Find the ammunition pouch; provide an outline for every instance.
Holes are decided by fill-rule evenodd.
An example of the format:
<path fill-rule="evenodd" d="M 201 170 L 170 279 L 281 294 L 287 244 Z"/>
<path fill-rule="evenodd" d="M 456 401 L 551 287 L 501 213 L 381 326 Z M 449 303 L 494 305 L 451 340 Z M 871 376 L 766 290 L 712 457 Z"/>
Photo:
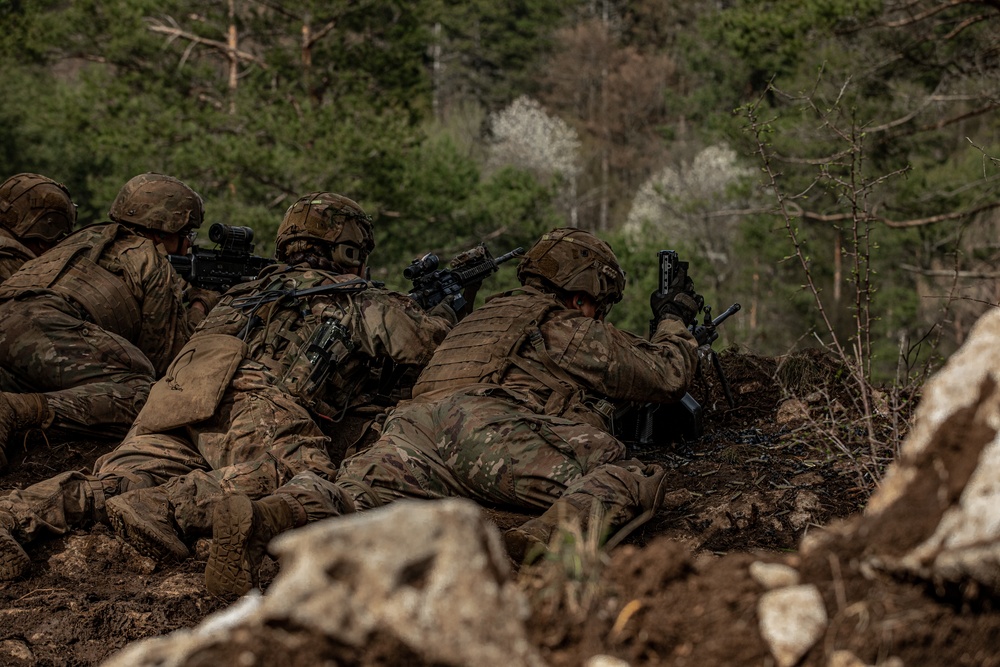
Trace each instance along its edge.
<path fill-rule="evenodd" d="M 343 362 L 348 359 L 357 347 L 351 336 L 351 332 L 341 322 L 334 318 L 326 318 L 318 325 L 304 345 L 300 346 L 297 352 L 280 379 L 280 384 L 289 393 L 297 397 L 308 409 L 317 406 L 317 397 L 329 376 L 337 371 Z"/>
<path fill-rule="evenodd" d="M 134 428 L 137 434 L 161 433 L 208 419 L 214 415 L 231 380 L 247 351 L 247 343 L 234 336 L 223 334 L 204 334 L 192 338 L 182 349 L 168 368 L 163 378 L 156 382 L 151 389 L 148 399 L 137 417 Z"/>

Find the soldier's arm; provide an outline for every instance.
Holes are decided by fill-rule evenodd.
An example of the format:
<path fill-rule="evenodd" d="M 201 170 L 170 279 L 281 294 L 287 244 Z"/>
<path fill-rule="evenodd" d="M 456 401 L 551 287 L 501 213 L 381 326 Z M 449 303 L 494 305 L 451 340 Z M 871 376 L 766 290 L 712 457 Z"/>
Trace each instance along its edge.
<path fill-rule="evenodd" d="M 357 301 L 360 306 L 356 331 L 362 332 L 361 344 L 372 357 L 387 357 L 398 364 L 418 366 L 426 365 L 435 350 L 453 326 L 451 319 L 424 312 L 415 301 L 404 295 L 386 291 L 370 290 L 361 294 Z"/>
<path fill-rule="evenodd" d="M 131 268 L 137 273 L 142 292 L 141 304 L 142 322 L 138 346 L 154 365 L 157 375 L 161 375 L 192 334 L 199 319 L 184 304 L 183 292 L 184 282 L 170 266 L 165 257 L 154 251 L 150 245 L 148 253 Z M 128 254 L 138 254 L 141 250 L 135 249 Z"/>
<path fill-rule="evenodd" d="M 666 319 L 659 325 L 651 342 L 606 323 L 576 317 L 577 325 L 564 358 L 558 362 L 596 392 L 613 399 L 627 401 L 673 402 L 680 399 L 687 390 L 694 377 L 697 366 L 697 342 L 682 322 Z"/>

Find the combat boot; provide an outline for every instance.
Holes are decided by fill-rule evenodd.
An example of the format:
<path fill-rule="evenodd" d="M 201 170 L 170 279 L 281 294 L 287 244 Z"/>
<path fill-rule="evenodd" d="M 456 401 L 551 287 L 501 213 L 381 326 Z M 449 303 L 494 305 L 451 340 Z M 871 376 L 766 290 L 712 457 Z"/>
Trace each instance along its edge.
<path fill-rule="evenodd" d="M 305 522 L 296 520 L 291 503 L 297 502 L 280 494 L 268 496 L 256 501 L 242 494 L 234 494 L 225 497 L 217 503 L 213 515 L 213 535 L 205 575 L 206 587 L 209 593 L 225 596 L 240 596 L 259 585 L 259 569 L 265 555 L 267 545 L 273 537 Z"/>
<path fill-rule="evenodd" d="M 517 563 L 531 563 L 549 551 L 552 540 L 559 530 L 578 521 L 582 527 L 586 528 L 591 508 L 579 507 L 576 499 L 568 497 L 560 497 L 543 514 L 526 522 L 518 527 L 507 530 L 503 536 L 506 549 L 511 558 Z"/>
<path fill-rule="evenodd" d="M 12 535 L 17 525 L 15 518 L 6 512 L 0 511 L 0 580 L 14 580 L 27 572 L 30 566 L 30 559 L 22 547 Z"/>
<path fill-rule="evenodd" d="M 7 392 L 0 392 L 0 469 L 6 467 L 7 463 L 6 450 L 10 438 L 16 431 L 31 428 L 46 426 L 52 421 L 52 415 L 44 395 L 39 393 L 23 394 Z"/>
<path fill-rule="evenodd" d="M 135 489 L 109 499 L 106 505 L 108 519 L 116 534 L 140 553 L 161 562 L 186 559 L 191 553 L 180 537 L 167 490 L 161 487 Z"/>

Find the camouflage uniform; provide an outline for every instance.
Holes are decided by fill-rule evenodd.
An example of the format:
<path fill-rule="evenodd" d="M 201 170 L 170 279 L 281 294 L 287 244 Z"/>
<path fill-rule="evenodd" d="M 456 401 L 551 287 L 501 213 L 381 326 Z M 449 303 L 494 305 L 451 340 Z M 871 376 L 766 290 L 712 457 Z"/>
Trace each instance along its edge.
<path fill-rule="evenodd" d="M 82 228 L 42 256 L 29 262 L 0 287 L 0 365 L 10 373 L 3 391 L 44 394 L 49 409 L 49 426 L 68 428 L 96 435 L 121 437 L 136 417 L 156 376 L 160 375 L 191 334 L 194 326 L 184 305 L 182 291 L 184 284 L 155 243 L 120 224 L 110 222 Z"/>
<path fill-rule="evenodd" d="M 12 275 L 27 261 L 34 258 L 35 254 L 21 243 L 12 233 L 5 229 L 0 228 L 0 282 L 4 281 Z"/>
<path fill-rule="evenodd" d="M 143 552 L 161 558 L 187 556 L 186 541 L 212 528 L 214 504 L 223 493 L 255 498 L 275 494 L 295 525 L 344 510 L 342 493 L 330 481 L 338 468 L 327 453 L 328 438 L 317 422 L 330 421 L 332 429 L 352 412 L 368 408 L 361 404 L 387 367 L 399 366 L 401 370 L 422 368 L 455 321 L 452 311 L 441 307 L 442 316 L 427 314 L 409 297 L 383 289 L 352 274 L 313 269 L 305 265 L 268 267 L 258 280 L 230 290 L 204 321 L 153 388 L 149 398 L 122 444 L 96 462 L 94 475 L 69 472 L 0 498 L 0 555 L 0 579 L 18 576 L 29 564 L 20 546 L 46 533 L 60 534 L 85 521 L 110 519 L 116 530 Z M 290 290 L 319 289 L 320 293 L 290 297 Z M 329 202 L 333 198 L 320 193 L 302 199 Z M 358 207 L 344 197 L 336 206 Z M 346 263 L 342 247 L 333 254 Z M 370 246 L 358 260 L 362 266 Z"/>
<path fill-rule="evenodd" d="M 360 510 L 401 498 L 469 497 L 489 505 L 540 513 L 560 498 L 571 498 L 576 506 L 587 509 L 594 499 L 600 502 L 614 526 L 625 523 L 644 507 L 643 486 L 646 479 L 642 466 L 622 463 L 625 447 L 609 433 L 610 401 L 674 402 L 683 395 L 695 369 L 697 344 L 681 321 L 662 319 L 650 343 L 562 305 L 554 296 L 527 287 L 495 297 L 456 326 L 430 362 L 414 389 L 414 400 L 399 405 L 386 421 L 381 438 L 371 448 L 344 461 L 337 479 Z"/>
<path fill-rule="evenodd" d="M 93 475 L 66 473 L 0 499 L 0 513 L 8 512 L 18 518 L 20 542 L 32 542 L 42 531 L 59 534 L 83 520 L 104 519 L 104 500 L 130 489 L 166 485 L 179 527 L 194 536 L 210 527 L 211 504 L 221 492 L 236 492 L 258 497 L 281 491 L 296 499 L 305 519 L 321 518 L 342 507 L 340 493 L 330 482 L 338 469 L 326 452 L 327 438 L 316 421 L 339 418 L 356 403 L 354 389 L 387 359 L 404 366 L 423 366 L 452 325 L 446 318 L 427 315 L 410 298 L 353 278 L 314 270 L 276 267 L 259 280 L 231 289 L 200 326 L 185 350 L 197 349 L 199 341 L 222 334 L 235 340 L 248 321 L 247 313 L 232 306 L 233 298 L 266 292 L 270 288 L 303 289 L 322 284 L 350 283 L 344 292 L 311 296 L 285 303 L 274 302 L 247 340 L 247 346 L 210 417 L 188 424 L 180 413 L 163 415 L 154 393 L 123 442 L 96 462 Z M 339 363 L 313 395 L 298 395 L 287 386 L 289 366 L 316 329 L 332 315 L 350 332 L 353 351 Z M 182 373 L 206 384 L 210 380 L 194 364 L 185 368 L 178 362 L 156 386 L 166 388 Z M 149 424 L 167 423 L 168 429 L 151 431 Z M 203 392 L 205 387 L 183 387 L 184 391 Z M 171 416 L 182 422 L 170 427 Z"/>
<path fill-rule="evenodd" d="M 109 210 L 110 222 L 87 226 L 25 265 L 0 286 L 0 366 L 6 371 L 0 393 L 0 468 L 5 463 L 4 452 L 13 433 L 27 429 L 53 427 L 85 432 L 89 436 L 120 437 L 131 424 L 148 393 L 150 385 L 192 333 L 199 310 L 185 311 L 182 281 L 170 265 L 166 252 L 185 252 L 190 234 L 201 225 L 204 217 L 202 198 L 180 180 L 161 174 L 149 173 L 133 177 L 121 188 Z"/>
<path fill-rule="evenodd" d="M 664 307 L 651 300 L 659 324 L 650 343 L 603 323 L 607 311 L 622 295 L 626 277 L 610 247 L 592 234 L 575 228 L 561 228 L 543 235 L 522 258 L 517 274 L 524 288 L 495 296 L 451 330 L 419 377 L 411 401 L 402 402 L 388 417 L 381 437 L 372 447 L 343 461 L 333 487 L 340 491 L 339 502 L 327 503 L 325 517 L 372 507 L 400 498 L 438 498 L 463 495 L 497 506 L 543 511 L 542 515 L 505 534 L 508 550 L 515 557 L 529 546 L 546 545 L 555 527 L 552 511 L 567 508 L 585 522 L 596 500 L 614 526 L 646 520 L 663 501 L 663 469 L 621 460 L 625 446 L 607 432 L 614 401 L 673 401 L 680 398 L 695 372 L 697 342 L 686 328 L 697 312 L 680 303 L 695 304 L 693 285 L 663 294 Z M 246 495 L 234 494 L 220 498 L 214 510 L 206 582 L 210 592 L 241 595 L 255 585 L 267 542 L 279 533 L 297 525 L 279 493 L 255 500 Z"/>

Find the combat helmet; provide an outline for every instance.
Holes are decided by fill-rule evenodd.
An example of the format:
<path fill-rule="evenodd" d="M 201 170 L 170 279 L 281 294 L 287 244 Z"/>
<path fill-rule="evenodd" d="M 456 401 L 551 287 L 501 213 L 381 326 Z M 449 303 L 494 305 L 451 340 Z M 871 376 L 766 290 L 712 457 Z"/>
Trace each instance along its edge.
<path fill-rule="evenodd" d="M 47 177 L 33 173 L 20 173 L 9 178 L 0 185 L 0 223 L 20 239 L 36 239 L 52 245 L 70 233 L 76 220 L 77 212 L 68 190 L 65 186 Z"/>
<path fill-rule="evenodd" d="M 543 235 L 525 254 L 519 265 L 517 275 L 522 284 L 526 284 L 536 277 L 567 293 L 582 292 L 588 294 L 598 306 L 599 312 L 606 314 L 613 304 L 621 300 L 626 282 L 626 276 L 610 246 L 589 232 L 574 227 L 566 227 L 553 230 Z"/>
<path fill-rule="evenodd" d="M 279 227 L 276 238 L 276 257 L 283 262 L 287 257 L 286 247 L 294 240 L 320 241 L 331 246 L 331 259 L 344 269 L 358 268 L 363 265 L 375 246 L 372 220 L 355 201 L 341 195 L 328 192 L 316 192 L 303 196 L 289 207 Z"/>
<path fill-rule="evenodd" d="M 112 221 L 131 224 L 144 228 L 170 234 L 181 233 L 201 227 L 204 217 L 203 198 L 181 181 L 171 176 L 151 172 L 138 175 L 129 180 L 120 190 L 110 208 L 109 216 Z"/>

